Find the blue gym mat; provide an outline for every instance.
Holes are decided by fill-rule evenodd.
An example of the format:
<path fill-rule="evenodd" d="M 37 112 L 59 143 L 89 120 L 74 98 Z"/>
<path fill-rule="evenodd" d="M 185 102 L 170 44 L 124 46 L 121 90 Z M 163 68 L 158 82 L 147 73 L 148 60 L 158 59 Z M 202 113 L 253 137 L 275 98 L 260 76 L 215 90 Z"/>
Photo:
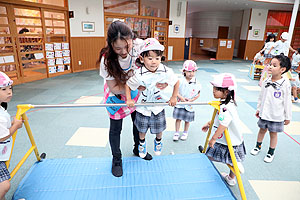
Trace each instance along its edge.
<path fill-rule="evenodd" d="M 130 200 L 141 199 L 145 200 L 176 199 L 236 199 L 221 177 L 219 173 L 205 155 L 200 154 L 190 154 L 174 155 L 154 157 L 152 161 L 146 161 L 137 157 L 131 157 L 123 158 L 123 176 L 119 178 L 114 177 L 111 173 L 111 158 L 92 158 L 70 159 L 46 159 L 41 162 L 36 162 L 31 168 L 19 185 L 13 197 L 15 200 L 23 198 L 27 200 L 46 200 L 69 199 L 73 200 L 100 199 L 110 200 L 111 199 Z"/>

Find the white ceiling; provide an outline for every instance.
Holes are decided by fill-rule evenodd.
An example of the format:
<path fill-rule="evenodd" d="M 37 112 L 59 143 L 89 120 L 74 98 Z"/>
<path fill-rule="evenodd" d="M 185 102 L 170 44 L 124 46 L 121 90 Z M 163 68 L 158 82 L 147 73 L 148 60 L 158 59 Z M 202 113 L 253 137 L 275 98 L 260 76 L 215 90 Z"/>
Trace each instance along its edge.
<path fill-rule="evenodd" d="M 290 11 L 294 8 L 292 4 L 282 3 L 270 3 L 262 2 L 251 0 L 187 0 L 188 4 L 188 7 L 187 12 L 190 13 L 204 11 L 235 11 L 248 9 L 253 8 L 259 9 L 278 10 L 285 10 Z"/>

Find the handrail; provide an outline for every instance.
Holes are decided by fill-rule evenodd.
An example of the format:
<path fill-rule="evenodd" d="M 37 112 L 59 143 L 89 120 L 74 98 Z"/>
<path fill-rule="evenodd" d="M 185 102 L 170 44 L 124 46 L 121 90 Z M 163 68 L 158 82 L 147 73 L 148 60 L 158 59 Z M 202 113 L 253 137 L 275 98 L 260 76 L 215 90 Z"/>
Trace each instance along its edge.
<path fill-rule="evenodd" d="M 28 119 L 26 115 L 26 111 L 35 108 L 63 108 L 86 107 L 99 107 L 122 106 L 128 106 L 124 103 L 120 104 L 73 104 L 41 105 L 23 104 L 17 105 L 17 109 L 16 118 L 21 120 L 21 116 L 24 121 L 24 125 L 32 145 L 11 173 L 11 180 L 32 152 L 34 151 L 37 159 L 39 161 L 41 160 L 41 156 L 38 152 L 36 144 L 31 130 L 29 124 Z M 229 134 L 227 128 L 225 131 L 225 136 L 228 146 L 233 165 L 233 168 L 231 167 L 237 178 L 238 184 L 242 199 L 246 200 L 245 192 L 239 170 L 237 164 Z M 214 107 L 214 111 L 208 133 L 206 139 L 205 145 L 202 153 L 205 153 L 207 148 L 209 139 L 210 137 L 213 124 L 216 114 L 220 108 L 220 101 L 212 101 L 210 102 L 178 102 L 177 105 L 210 105 Z M 169 103 L 141 103 L 139 104 L 135 104 L 135 106 L 167 106 Z M 9 160 L 5 162 L 8 168 L 9 166 L 11 157 L 15 142 L 17 131 L 13 135 L 13 141 L 11 154 Z"/>

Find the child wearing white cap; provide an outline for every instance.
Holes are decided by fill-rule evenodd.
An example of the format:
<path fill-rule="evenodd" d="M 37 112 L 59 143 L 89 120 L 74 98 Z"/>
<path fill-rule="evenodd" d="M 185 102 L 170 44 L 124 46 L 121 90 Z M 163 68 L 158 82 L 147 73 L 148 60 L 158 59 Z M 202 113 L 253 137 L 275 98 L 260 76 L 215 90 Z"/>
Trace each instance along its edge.
<path fill-rule="evenodd" d="M 10 116 L 7 111 L 7 103 L 11 100 L 12 96 L 12 87 L 13 81 L 4 73 L 0 71 L 0 105 L 1 103 L 0 110 L 0 199 L 4 199 L 5 195 L 10 189 L 10 174 L 5 163 L 5 161 L 9 160 L 11 152 L 12 144 L 12 136 L 14 132 L 18 129 L 22 127 L 23 120 L 17 120 L 15 117 L 11 123 Z"/>
<path fill-rule="evenodd" d="M 232 166 L 232 162 L 227 144 L 224 133 L 225 129 L 227 128 L 229 133 L 233 148 L 240 172 L 243 173 L 244 169 L 241 163 L 245 159 L 246 151 L 243 136 L 241 132 L 241 122 L 237 112 L 235 99 L 236 83 L 235 78 L 232 74 L 228 73 L 218 74 L 211 83 L 213 86 L 213 94 L 216 99 L 220 99 L 221 102 L 220 107 L 220 111 L 216 115 L 214 120 L 213 129 L 215 132 L 211 138 L 209 142 L 209 147 L 206 152 L 206 154 L 210 160 L 223 163 L 228 164 Z M 229 174 L 221 173 L 228 185 L 232 186 L 236 184 L 235 175 L 231 170 Z M 202 131 L 206 132 L 211 124 L 211 120 L 202 127 Z"/>
<path fill-rule="evenodd" d="M 146 102 L 165 102 L 169 101 L 169 105 L 174 106 L 176 105 L 179 86 L 179 82 L 177 77 L 172 70 L 161 63 L 164 49 L 164 46 L 159 43 L 159 41 L 154 38 L 149 38 L 144 41 L 144 45 L 141 47 L 140 56 L 135 63 L 139 64 L 139 68 L 134 71 L 134 75 L 129 78 L 125 86 L 126 98 L 127 99 L 126 104 L 130 107 L 134 106 L 134 102 L 131 98 L 130 92 L 140 88 L 141 94 L 137 102 L 143 103 Z M 162 146 L 162 133 L 166 128 L 166 123 L 164 107 L 162 106 L 138 106 L 136 109 L 137 112 L 135 122 L 134 122 L 139 132 L 140 143 L 139 146 L 139 157 L 144 158 L 149 154 L 146 149 L 146 143 L 145 139 L 146 133 L 149 128 L 152 134 L 156 134 L 156 138 L 154 140 L 154 152 L 157 156 L 161 154 Z M 173 87 L 173 92 L 170 97 L 157 86 L 157 83 L 166 83 Z"/>
<path fill-rule="evenodd" d="M 180 102 L 192 102 L 196 100 L 200 97 L 201 84 L 196 80 L 195 75 L 196 72 L 198 68 L 196 63 L 194 61 L 190 60 L 186 60 L 183 65 L 183 66 L 182 70 L 183 76 L 179 81 L 180 82 L 178 98 Z M 173 114 L 173 118 L 176 119 L 175 124 L 175 128 L 176 132 L 175 132 L 173 137 L 173 141 L 179 141 L 179 136 L 181 140 L 186 140 L 188 136 L 188 131 L 190 123 L 190 122 L 194 121 L 195 113 L 193 107 L 190 105 L 179 105 L 177 104 L 174 108 Z M 182 120 L 185 122 L 183 135 L 180 136 L 179 131 L 180 127 L 180 124 Z"/>
<path fill-rule="evenodd" d="M 280 40 L 276 41 L 274 45 L 270 48 L 269 52 L 266 53 L 268 54 L 272 53 L 273 57 L 282 53 L 286 56 L 288 56 L 289 50 L 293 51 L 291 52 L 295 52 L 295 51 L 292 47 L 288 45 L 289 34 L 287 32 L 283 32 L 280 37 Z"/>

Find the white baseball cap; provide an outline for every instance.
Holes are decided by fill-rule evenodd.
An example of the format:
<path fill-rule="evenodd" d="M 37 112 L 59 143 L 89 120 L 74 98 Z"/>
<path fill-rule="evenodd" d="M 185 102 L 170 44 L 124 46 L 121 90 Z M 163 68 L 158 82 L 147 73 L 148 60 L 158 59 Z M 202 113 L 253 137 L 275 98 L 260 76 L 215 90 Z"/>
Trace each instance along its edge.
<path fill-rule="evenodd" d="M 0 73 L 0 87 L 5 87 L 9 86 L 13 84 L 13 82 L 5 73 L 1 72 Z"/>
<path fill-rule="evenodd" d="M 140 50 L 140 54 L 147 51 L 153 50 L 157 50 L 164 51 L 164 46 L 160 44 L 158 40 L 154 38 L 146 38 L 148 39 L 144 40 L 144 42 Z"/>
<path fill-rule="evenodd" d="M 234 75 L 230 73 L 224 73 L 214 76 L 214 80 L 210 82 L 213 86 L 223 88 L 228 88 L 228 90 L 236 90 L 236 83 Z"/>
<path fill-rule="evenodd" d="M 289 36 L 289 33 L 288 32 L 284 32 L 281 34 L 281 38 L 285 40 L 288 40 Z"/>
<path fill-rule="evenodd" d="M 183 65 L 182 71 L 196 71 L 198 68 L 196 63 L 192 60 L 186 60 Z"/>

